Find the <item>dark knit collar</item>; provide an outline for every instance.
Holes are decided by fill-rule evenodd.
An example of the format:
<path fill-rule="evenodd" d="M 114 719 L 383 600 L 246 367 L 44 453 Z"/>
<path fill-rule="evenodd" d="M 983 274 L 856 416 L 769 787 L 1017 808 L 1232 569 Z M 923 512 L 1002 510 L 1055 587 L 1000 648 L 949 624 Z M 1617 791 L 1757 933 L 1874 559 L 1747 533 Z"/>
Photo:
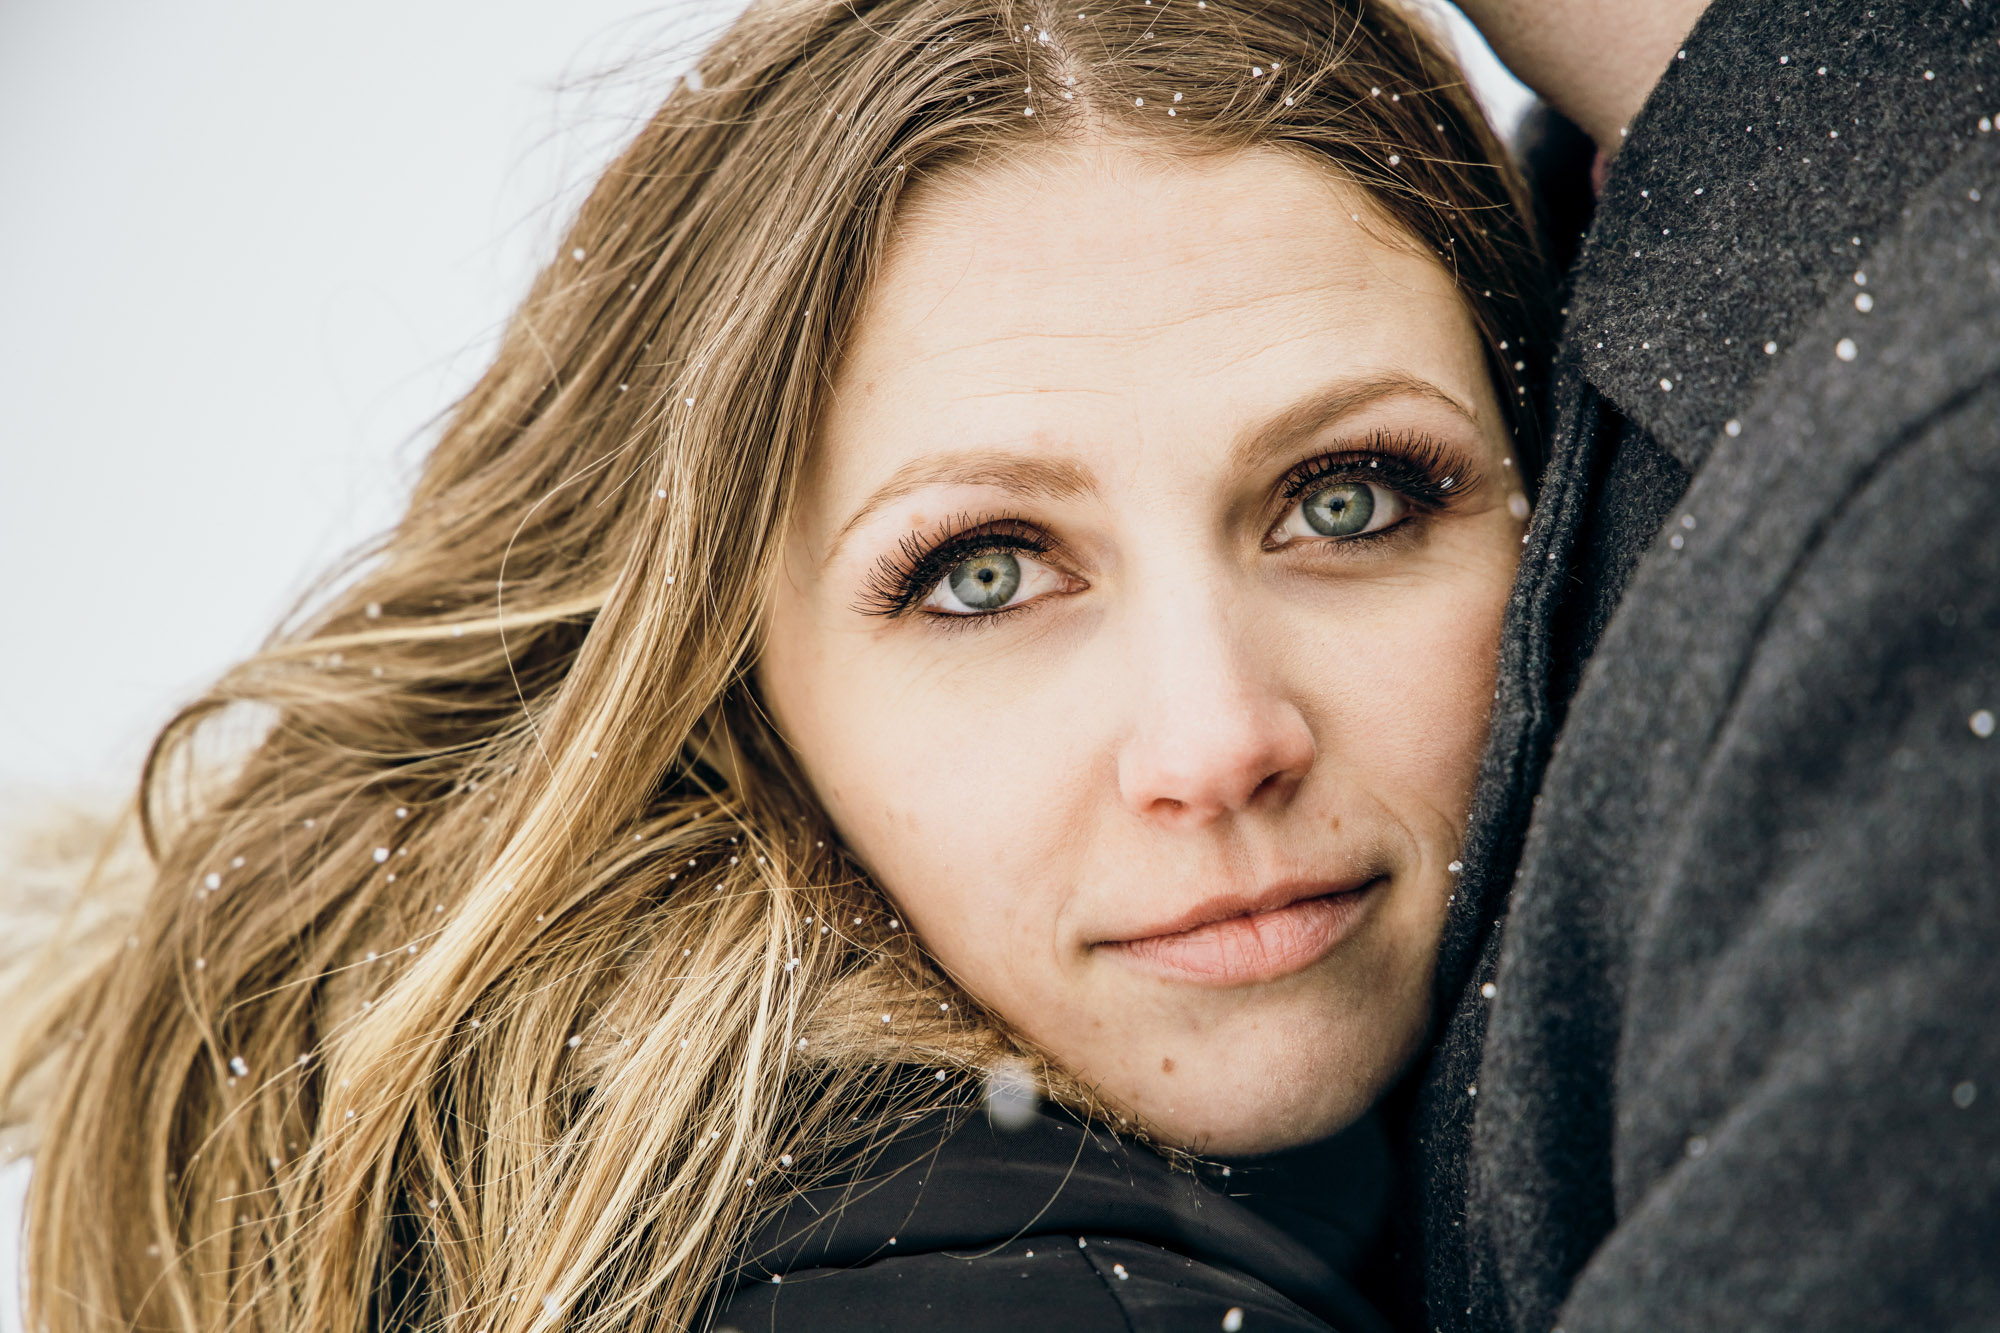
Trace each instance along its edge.
<path fill-rule="evenodd" d="M 1903 203 L 2000 116 L 2000 52 L 1990 5 L 1953 0 L 1829 0 L 1780 6 L 1765 0 L 1715 0 L 1635 121 L 1612 166 L 1574 275 L 1564 353 L 1598 391 L 1692 470 L 1766 370 L 1825 302 L 1862 293 L 1869 247 L 1897 218 Z"/>

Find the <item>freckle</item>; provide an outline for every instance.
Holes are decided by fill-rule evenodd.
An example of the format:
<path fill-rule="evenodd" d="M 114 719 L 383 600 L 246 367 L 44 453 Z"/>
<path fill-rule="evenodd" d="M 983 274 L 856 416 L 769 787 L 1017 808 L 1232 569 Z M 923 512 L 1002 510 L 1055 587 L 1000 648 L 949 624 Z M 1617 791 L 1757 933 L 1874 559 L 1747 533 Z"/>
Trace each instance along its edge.
<path fill-rule="evenodd" d="M 1161 1068 L 1163 1073 L 1170 1073 L 1174 1072 L 1175 1064 L 1171 1058 L 1163 1058 Z"/>

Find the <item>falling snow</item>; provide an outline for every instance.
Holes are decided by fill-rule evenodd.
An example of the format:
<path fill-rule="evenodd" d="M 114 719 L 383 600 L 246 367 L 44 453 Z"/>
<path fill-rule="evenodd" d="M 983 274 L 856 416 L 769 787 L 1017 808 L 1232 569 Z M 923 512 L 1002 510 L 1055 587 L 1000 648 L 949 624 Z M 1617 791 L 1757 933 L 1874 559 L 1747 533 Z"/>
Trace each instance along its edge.
<path fill-rule="evenodd" d="M 989 1119 L 1001 1129 L 1020 1129 L 1033 1122 L 1040 1097 L 1034 1078 L 1025 1065 L 1015 1061 L 1006 1061 L 987 1071 L 984 1081 L 983 1096 Z"/>

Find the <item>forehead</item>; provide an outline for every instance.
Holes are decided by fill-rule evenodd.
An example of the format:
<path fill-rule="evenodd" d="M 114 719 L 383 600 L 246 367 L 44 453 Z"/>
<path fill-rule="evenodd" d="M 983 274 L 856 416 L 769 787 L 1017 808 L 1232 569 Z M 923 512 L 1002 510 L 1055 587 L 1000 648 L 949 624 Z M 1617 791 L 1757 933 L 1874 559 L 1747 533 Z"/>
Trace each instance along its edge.
<path fill-rule="evenodd" d="M 1111 143 L 1040 150 L 993 165 L 954 171 L 920 186 L 907 202 L 844 356 L 825 423 L 821 471 L 842 474 L 895 466 L 919 452 L 1056 439 L 1073 449 L 1159 431 L 1169 423 L 1212 432 L 1223 418 L 1268 411 L 1334 377 L 1398 371 L 1434 382 L 1461 402 L 1487 404 L 1483 352 L 1450 275 L 1381 217 L 1366 195 L 1327 167 L 1271 148 L 1189 159 Z"/>

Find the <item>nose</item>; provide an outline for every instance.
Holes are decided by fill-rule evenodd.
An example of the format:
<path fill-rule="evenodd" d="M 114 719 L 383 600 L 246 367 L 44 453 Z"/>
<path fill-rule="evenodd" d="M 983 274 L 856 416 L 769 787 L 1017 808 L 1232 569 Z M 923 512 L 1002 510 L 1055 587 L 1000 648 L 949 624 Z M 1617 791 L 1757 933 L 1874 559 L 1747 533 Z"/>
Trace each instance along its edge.
<path fill-rule="evenodd" d="M 1118 760 L 1119 793 L 1126 807 L 1147 820 L 1175 826 L 1196 827 L 1231 814 L 1283 806 L 1298 788 L 1313 765 L 1317 748 L 1304 716 L 1242 629 L 1232 624 L 1222 606 L 1182 607 L 1170 617 L 1157 618 L 1133 642 L 1129 722 Z"/>

